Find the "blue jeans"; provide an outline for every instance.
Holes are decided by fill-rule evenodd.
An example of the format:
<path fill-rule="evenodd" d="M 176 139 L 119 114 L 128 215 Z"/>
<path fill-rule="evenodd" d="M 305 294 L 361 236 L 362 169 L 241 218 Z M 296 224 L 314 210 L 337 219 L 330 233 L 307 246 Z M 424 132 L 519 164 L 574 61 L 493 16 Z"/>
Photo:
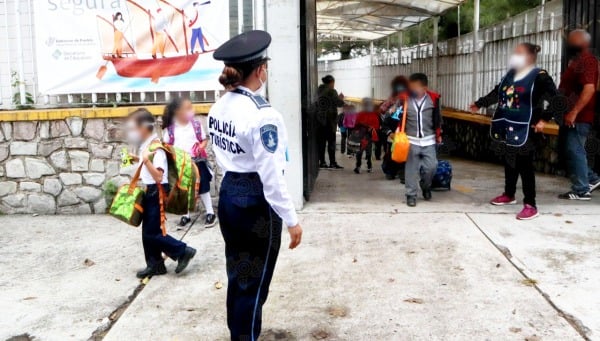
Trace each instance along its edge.
<path fill-rule="evenodd" d="M 204 42 L 202 29 L 200 28 L 196 28 L 198 29 L 192 29 L 191 46 L 191 50 L 193 53 L 195 46 L 197 40 L 199 44 L 202 51 L 203 52 L 205 52 Z"/>
<path fill-rule="evenodd" d="M 567 167 L 572 185 L 572 191 L 581 194 L 589 192 L 589 185 L 599 180 L 599 177 L 588 165 L 586 146 L 587 139 L 591 129 L 591 124 L 587 123 L 576 123 L 574 128 L 565 128 L 565 142 Z"/>

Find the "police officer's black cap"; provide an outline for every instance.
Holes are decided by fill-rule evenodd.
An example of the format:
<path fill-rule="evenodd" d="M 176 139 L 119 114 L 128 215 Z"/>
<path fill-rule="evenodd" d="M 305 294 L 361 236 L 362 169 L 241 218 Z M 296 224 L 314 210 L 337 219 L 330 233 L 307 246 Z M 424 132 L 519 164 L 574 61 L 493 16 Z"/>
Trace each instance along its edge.
<path fill-rule="evenodd" d="M 269 47 L 272 40 L 270 34 L 264 31 L 255 30 L 253 31 L 245 32 L 232 38 L 221 46 L 214 52 L 213 57 L 214 59 L 222 61 L 226 64 L 237 64 L 256 60 L 267 59 L 267 48 Z"/>

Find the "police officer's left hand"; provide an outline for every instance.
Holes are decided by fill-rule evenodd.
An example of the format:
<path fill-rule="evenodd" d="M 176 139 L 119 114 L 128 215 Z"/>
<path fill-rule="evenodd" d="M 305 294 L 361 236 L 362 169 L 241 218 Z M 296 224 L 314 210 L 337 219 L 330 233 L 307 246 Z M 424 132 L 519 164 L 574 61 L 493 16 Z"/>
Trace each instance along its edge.
<path fill-rule="evenodd" d="M 295 248 L 301 243 L 302 235 L 302 229 L 299 223 L 296 226 L 288 228 L 288 231 L 290 235 L 291 240 L 289 246 L 290 250 Z"/>

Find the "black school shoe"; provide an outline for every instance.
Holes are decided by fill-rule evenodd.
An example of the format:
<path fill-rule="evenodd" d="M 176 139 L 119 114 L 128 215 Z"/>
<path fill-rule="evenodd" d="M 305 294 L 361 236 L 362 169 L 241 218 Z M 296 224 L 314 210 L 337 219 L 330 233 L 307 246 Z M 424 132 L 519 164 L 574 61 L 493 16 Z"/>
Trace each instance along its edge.
<path fill-rule="evenodd" d="M 196 254 L 196 250 L 194 248 L 190 247 L 186 247 L 186 248 L 183 255 L 178 259 L 178 264 L 175 270 L 175 273 L 179 274 L 180 273 L 186 268 L 191 260 L 195 255 Z"/>
<path fill-rule="evenodd" d="M 328 169 L 331 167 L 325 163 L 320 163 L 319 168 L 324 169 Z"/>
<path fill-rule="evenodd" d="M 211 228 L 215 226 L 217 222 L 217 218 L 215 214 L 207 214 L 205 221 L 204 227 L 207 228 Z"/>
<path fill-rule="evenodd" d="M 187 225 L 191 220 L 191 218 L 187 216 L 182 216 L 179 223 L 178 222 L 178 226 L 183 227 Z"/>
<path fill-rule="evenodd" d="M 412 207 L 416 207 L 417 203 L 417 198 L 414 196 L 407 196 L 406 203 L 407 201 L 407 206 Z"/>
<path fill-rule="evenodd" d="M 422 193 L 423 195 L 424 200 L 429 201 L 432 199 L 432 191 L 429 189 L 423 189 Z"/>
<path fill-rule="evenodd" d="M 334 164 L 331 164 L 329 168 L 336 170 L 340 170 L 345 168 L 336 163 L 332 163 Z"/>
<path fill-rule="evenodd" d="M 164 262 L 162 262 L 152 267 L 149 266 L 144 269 L 137 272 L 136 275 L 137 278 L 142 279 L 149 277 L 166 274 L 167 272 Z"/>

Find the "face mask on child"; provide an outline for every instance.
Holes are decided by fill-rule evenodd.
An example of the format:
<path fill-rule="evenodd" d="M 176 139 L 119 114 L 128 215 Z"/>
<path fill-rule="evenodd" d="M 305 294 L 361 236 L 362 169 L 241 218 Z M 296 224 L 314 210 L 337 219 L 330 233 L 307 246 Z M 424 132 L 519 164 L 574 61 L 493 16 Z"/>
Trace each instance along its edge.
<path fill-rule="evenodd" d="M 136 146 L 142 143 L 142 138 L 140 132 L 137 130 L 129 130 L 127 133 L 127 141 L 132 145 Z"/>
<path fill-rule="evenodd" d="M 510 57 L 509 64 L 509 68 L 516 70 L 520 70 L 524 69 L 527 65 L 527 59 L 525 55 L 518 54 L 514 54 Z"/>
<path fill-rule="evenodd" d="M 192 121 L 193 120 L 195 116 L 195 112 L 192 110 L 188 111 L 185 115 L 185 116 L 188 121 Z"/>

